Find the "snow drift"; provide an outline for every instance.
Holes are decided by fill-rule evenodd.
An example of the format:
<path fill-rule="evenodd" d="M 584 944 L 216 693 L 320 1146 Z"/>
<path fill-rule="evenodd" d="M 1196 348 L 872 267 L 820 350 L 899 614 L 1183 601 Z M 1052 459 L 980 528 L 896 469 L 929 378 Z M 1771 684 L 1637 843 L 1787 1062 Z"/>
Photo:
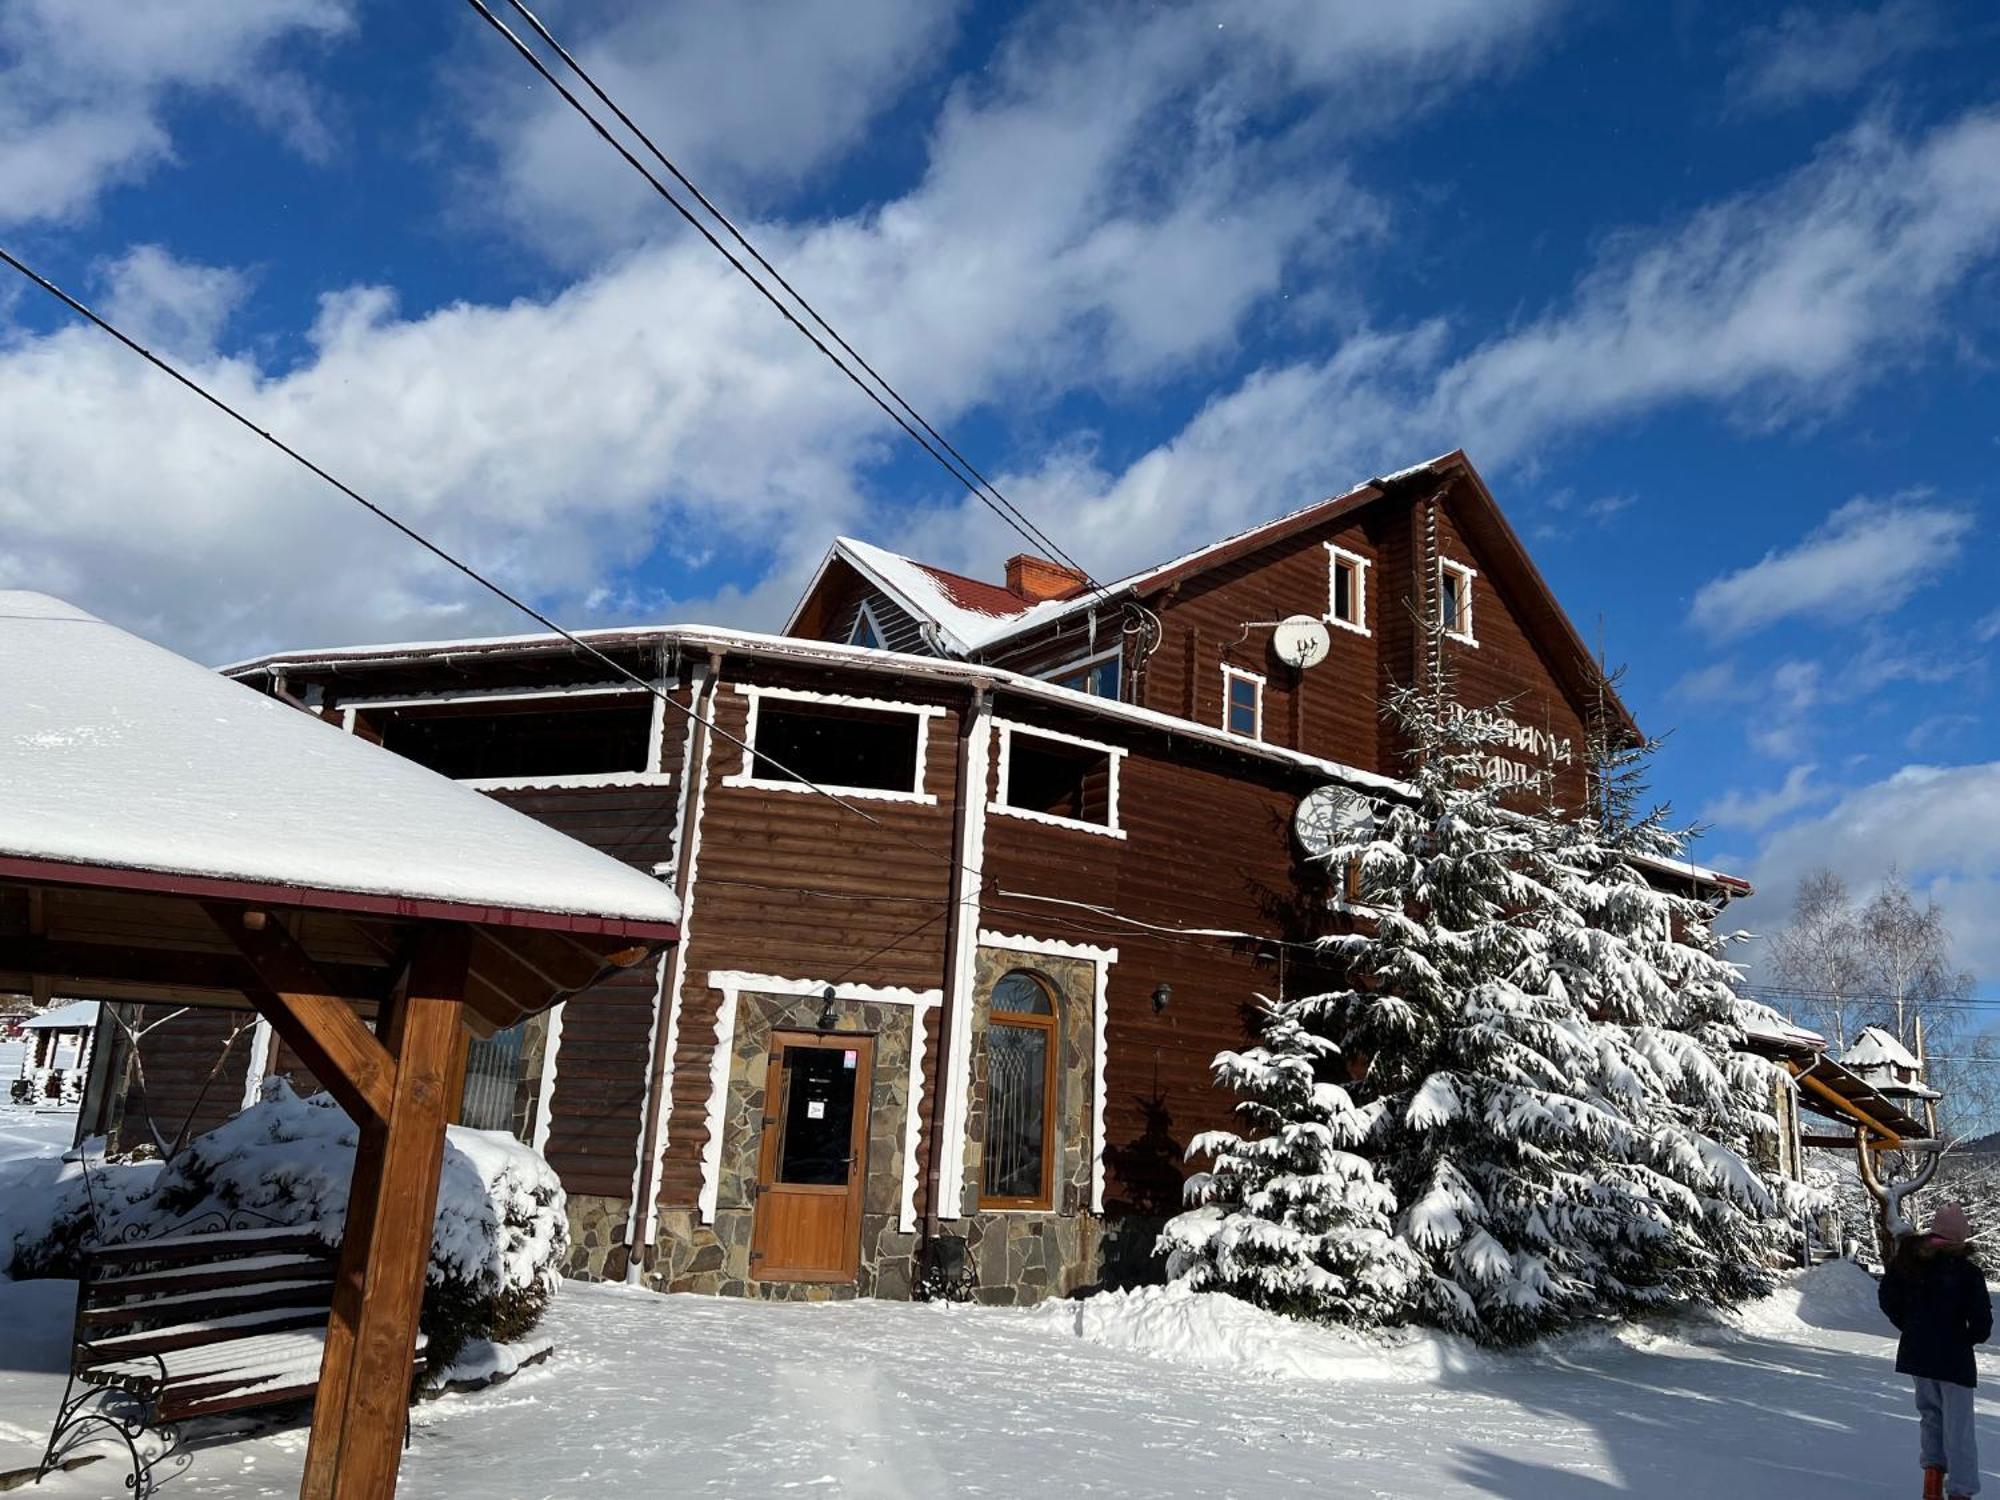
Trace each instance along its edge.
<path fill-rule="evenodd" d="M 75 1275 L 80 1250 L 119 1236 L 162 1234 L 209 1214 L 242 1212 L 287 1225 L 314 1225 L 330 1245 L 342 1238 L 357 1128 L 328 1094 L 300 1098 L 283 1079 L 267 1082 L 260 1102 L 194 1140 L 169 1162 L 89 1161 L 93 1142 L 60 1158 L 34 1158 L 0 1167 L 0 1271 L 15 1278 Z M 540 1154 L 504 1133 L 449 1127 L 444 1152 L 423 1316 L 433 1366 L 447 1364 L 470 1338 L 515 1342 L 534 1327 L 555 1292 L 569 1244 L 565 1201 L 560 1182 Z"/>

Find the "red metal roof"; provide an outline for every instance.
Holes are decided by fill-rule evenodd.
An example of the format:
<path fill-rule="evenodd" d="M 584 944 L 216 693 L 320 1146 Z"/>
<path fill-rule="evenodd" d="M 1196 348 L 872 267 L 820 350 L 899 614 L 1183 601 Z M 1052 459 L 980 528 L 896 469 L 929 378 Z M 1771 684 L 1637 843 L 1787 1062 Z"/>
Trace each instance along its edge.
<path fill-rule="evenodd" d="M 910 559 L 910 563 L 934 580 L 947 597 L 957 606 L 980 613 L 1005 617 L 1025 613 L 1036 602 L 1016 594 L 1003 586 L 971 578 Z"/>

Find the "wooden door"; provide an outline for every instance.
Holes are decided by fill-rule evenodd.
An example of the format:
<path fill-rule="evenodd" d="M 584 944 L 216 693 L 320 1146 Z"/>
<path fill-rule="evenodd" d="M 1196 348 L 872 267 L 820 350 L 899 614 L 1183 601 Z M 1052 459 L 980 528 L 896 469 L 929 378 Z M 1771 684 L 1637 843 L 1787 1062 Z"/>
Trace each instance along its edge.
<path fill-rule="evenodd" d="M 774 1034 L 768 1068 L 750 1261 L 754 1280 L 850 1282 L 857 1275 L 861 1210 L 866 1177 L 873 1039 L 852 1034 Z"/>

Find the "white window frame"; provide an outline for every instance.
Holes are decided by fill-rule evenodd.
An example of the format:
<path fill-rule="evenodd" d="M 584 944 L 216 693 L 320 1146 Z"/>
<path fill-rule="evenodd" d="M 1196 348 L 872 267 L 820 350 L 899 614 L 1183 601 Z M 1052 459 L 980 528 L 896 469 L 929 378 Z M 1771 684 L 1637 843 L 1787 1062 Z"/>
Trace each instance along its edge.
<path fill-rule="evenodd" d="M 374 710 L 401 711 L 503 703 L 652 694 L 646 768 L 639 771 L 457 779 L 456 783 L 478 791 L 583 789 L 630 787 L 663 787 L 673 785 L 673 774 L 663 769 L 664 719 L 671 685 L 662 681 L 651 686 L 636 684 L 593 684 L 547 689 L 499 689 L 344 700 L 340 705 L 342 731 L 355 734 L 360 713 Z"/>
<path fill-rule="evenodd" d="M 1106 700 L 1080 689 L 1067 689 L 1100 701 L 1123 702 L 1124 678 L 1121 645 L 1076 658 L 1058 667 L 1034 674 L 1040 679 L 1056 686 L 1062 686 L 1058 679 L 1088 670 L 1108 660 L 1116 659 L 1120 661 L 1119 698 Z"/>
<path fill-rule="evenodd" d="M 1474 581 L 1478 576 L 1477 571 L 1468 565 L 1446 558 L 1439 558 L 1439 600 L 1441 606 L 1443 597 L 1442 583 L 1444 571 L 1449 570 L 1460 578 L 1460 619 L 1446 624 L 1444 634 L 1449 638 L 1474 647 L 1478 646 L 1474 625 Z"/>
<path fill-rule="evenodd" d="M 1368 587 L 1367 582 L 1370 559 L 1329 541 L 1325 546 L 1329 556 L 1328 599 L 1325 617 L 1327 623 L 1363 636 L 1371 635 L 1367 612 Z M 1353 565 L 1354 573 L 1353 602 L 1357 619 L 1349 620 L 1339 616 L 1336 608 L 1337 592 L 1335 583 L 1342 563 Z"/>
<path fill-rule="evenodd" d="M 926 791 L 930 719 L 944 716 L 943 706 L 741 683 L 732 685 L 735 692 L 749 700 L 742 738 L 745 743 L 740 769 L 722 777 L 721 786 L 807 794 L 830 792 L 847 799 L 937 805 L 938 797 Z M 909 791 L 761 778 L 754 773 L 760 704 L 765 698 L 887 713 L 904 713 L 917 719 L 914 789 Z"/>
<path fill-rule="evenodd" d="M 860 649 L 889 650 L 887 638 L 880 621 L 867 600 L 863 599 L 859 604 L 855 621 L 850 627 L 845 643 Z M 859 625 L 864 618 L 876 644 L 872 647 L 865 647 L 855 640 Z"/>
<path fill-rule="evenodd" d="M 1264 699 L 1266 680 L 1264 676 L 1226 662 L 1221 665 L 1222 683 L 1222 697 L 1220 726 L 1225 733 L 1239 740 L 1252 740 L 1259 743 L 1264 743 Z M 1230 682 L 1237 677 L 1255 684 L 1255 732 L 1247 737 L 1231 726 Z"/>
<path fill-rule="evenodd" d="M 997 795 L 986 801 L 987 812 L 1062 828 L 1072 829 L 1122 840 L 1128 837 L 1119 820 L 1119 785 L 1122 758 L 1128 753 L 1124 748 L 1060 732 L 996 717 L 992 722 L 999 733 Z M 1012 739 L 1016 733 L 1105 754 L 1108 758 L 1107 823 L 1101 824 L 1014 806 L 1004 801 L 1010 772 Z"/>

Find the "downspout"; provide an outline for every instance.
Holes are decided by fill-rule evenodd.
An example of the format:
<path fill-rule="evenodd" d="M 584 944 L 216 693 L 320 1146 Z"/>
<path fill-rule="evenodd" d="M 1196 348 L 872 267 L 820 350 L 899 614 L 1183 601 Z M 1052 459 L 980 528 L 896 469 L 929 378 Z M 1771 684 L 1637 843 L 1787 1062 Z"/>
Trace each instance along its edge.
<path fill-rule="evenodd" d="M 678 1039 L 670 1022 L 676 1009 L 685 973 L 697 830 L 705 803 L 709 718 L 702 713 L 704 677 L 699 667 L 690 674 L 690 714 L 694 723 L 684 756 L 681 828 L 676 842 L 675 892 L 682 919 L 679 939 L 667 961 L 656 1012 L 637 1188 L 631 1209 L 626 1282 L 636 1284 L 640 1281 L 643 1252 L 654 1240 L 654 1216 L 662 1154 L 661 1129 L 667 1106 L 663 1096 L 669 1087 L 668 1074 Z M 711 716 L 721 672 L 721 652 L 710 651 L 705 673 Z"/>
<path fill-rule="evenodd" d="M 929 1100 L 924 1224 L 920 1260 L 927 1262 L 931 1245 L 939 1232 L 943 1162 L 953 1143 L 947 1141 L 948 1107 L 957 1085 L 953 1039 L 971 981 L 966 923 L 967 906 L 979 900 L 984 837 L 974 841 L 973 832 L 982 831 L 985 812 L 990 685 L 983 681 L 974 684 L 966 712 L 961 716 L 956 751 L 956 798 L 953 822 L 953 867 L 944 948 L 944 979 L 937 1034 L 937 1081 Z"/>

